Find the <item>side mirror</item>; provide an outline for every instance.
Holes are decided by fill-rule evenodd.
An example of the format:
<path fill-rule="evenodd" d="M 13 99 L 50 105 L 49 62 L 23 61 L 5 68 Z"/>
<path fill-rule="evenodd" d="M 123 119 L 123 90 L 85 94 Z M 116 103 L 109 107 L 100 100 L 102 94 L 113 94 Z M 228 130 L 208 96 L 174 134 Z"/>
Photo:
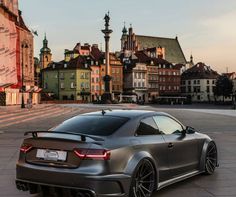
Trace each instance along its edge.
<path fill-rule="evenodd" d="M 184 136 L 185 136 L 187 132 L 186 133 L 186 129 L 184 129 L 184 131 L 183 129 L 181 133 L 183 137 Z"/>
<path fill-rule="evenodd" d="M 186 133 L 190 134 L 194 134 L 196 132 L 195 129 L 189 126 L 187 126 L 185 130 Z"/>

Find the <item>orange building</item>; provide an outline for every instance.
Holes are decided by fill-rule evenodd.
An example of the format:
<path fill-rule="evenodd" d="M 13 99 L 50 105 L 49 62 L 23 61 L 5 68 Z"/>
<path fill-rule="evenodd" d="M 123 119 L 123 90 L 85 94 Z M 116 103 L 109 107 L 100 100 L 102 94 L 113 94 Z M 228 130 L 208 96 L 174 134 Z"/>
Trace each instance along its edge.
<path fill-rule="evenodd" d="M 120 60 L 120 59 L 117 58 L 114 53 L 110 53 L 110 74 L 112 78 L 111 82 L 112 92 L 114 94 L 115 98 L 118 98 L 119 95 L 123 93 L 123 66 Z"/>

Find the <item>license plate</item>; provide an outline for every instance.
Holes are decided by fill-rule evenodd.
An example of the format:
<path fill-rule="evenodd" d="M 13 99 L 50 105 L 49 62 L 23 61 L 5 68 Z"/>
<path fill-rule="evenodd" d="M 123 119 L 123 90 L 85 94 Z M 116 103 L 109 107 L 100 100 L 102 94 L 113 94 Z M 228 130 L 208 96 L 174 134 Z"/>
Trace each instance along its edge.
<path fill-rule="evenodd" d="M 53 161 L 65 161 L 67 156 L 67 152 L 63 151 L 50 150 L 44 149 L 37 149 L 37 152 L 36 157 L 40 159 L 48 160 Z"/>

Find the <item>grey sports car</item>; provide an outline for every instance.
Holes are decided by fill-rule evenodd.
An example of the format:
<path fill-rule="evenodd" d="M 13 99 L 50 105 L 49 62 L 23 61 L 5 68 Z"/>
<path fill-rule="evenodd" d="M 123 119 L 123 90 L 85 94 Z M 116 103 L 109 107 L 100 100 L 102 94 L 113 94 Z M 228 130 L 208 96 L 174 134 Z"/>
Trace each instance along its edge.
<path fill-rule="evenodd" d="M 19 190 L 28 191 L 32 194 L 41 192 L 44 196 L 50 196 L 50 192 L 60 196 L 74 196 L 78 197 L 83 196 L 88 197 L 93 196 L 106 197 L 110 196 L 135 197 L 150 197 L 154 191 L 176 182 L 193 176 L 201 173 L 212 174 L 218 165 L 217 156 L 217 148 L 215 142 L 209 137 L 196 131 L 190 127 L 186 127 L 175 118 L 168 114 L 160 112 L 133 110 L 101 110 L 103 111 L 89 113 L 76 116 L 47 131 L 40 131 L 26 132 L 25 135 L 30 135 L 30 137 L 25 139 L 20 149 L 20 155 L 16 167 L 16 185 Z"/>

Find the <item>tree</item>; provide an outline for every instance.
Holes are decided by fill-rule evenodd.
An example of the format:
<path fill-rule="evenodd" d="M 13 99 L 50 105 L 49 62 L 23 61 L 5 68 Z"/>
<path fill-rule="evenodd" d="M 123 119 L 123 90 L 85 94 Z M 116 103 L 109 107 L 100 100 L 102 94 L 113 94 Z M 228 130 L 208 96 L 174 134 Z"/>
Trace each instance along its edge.
<path fill-rule="evenodd" d="M 224 75 L 220 75 L 222 76 L 219 76 L 216 82 L 216 86 L 214 90 L 214 95 L 217 96 L 223 96 L 223 101 L 224 103 L 224 98 L 227 97 L 231 96 L 233 91 L 233 84 L 232 80 L 231 80 L 226 76 Z"/>

